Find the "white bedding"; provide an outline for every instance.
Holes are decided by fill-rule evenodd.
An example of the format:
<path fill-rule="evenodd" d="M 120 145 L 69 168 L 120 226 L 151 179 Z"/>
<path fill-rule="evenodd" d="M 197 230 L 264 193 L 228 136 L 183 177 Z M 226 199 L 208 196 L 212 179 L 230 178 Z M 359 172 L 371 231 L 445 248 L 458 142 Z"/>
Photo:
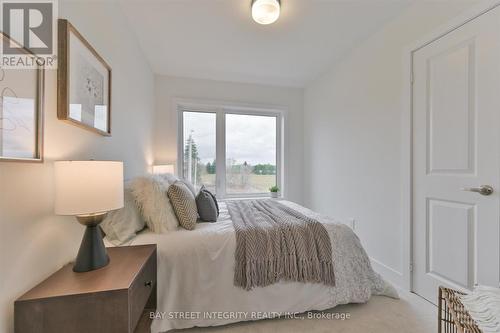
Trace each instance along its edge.
<path fill-rule="evenodd" d="M 234 253 L 236 245 L 234 229 L 225 205 L 221 202 L 221 215 L 217 223 L 199 223 L 193 232 L 182 229 L 164 234 L 157 234 L 147 231 L 140 234 L 132 241 L 132 245 L 156 243 L 158 247 L 158 299 L 157 318 L 153 320 L 151 332 L 156 333 L 176 329 L 198 326 L 202 327 L 227 324 L 240 321 L 260 319 L 270 316 L 300 313 L 310 310 L 325 310 L 340 304 L 367 302 L 372 294 L 397 297 L 397 292 L 376 273 L 372 269 L 367 256 L 355 234 L 347 226 L 335 223 L 332 219 L 322 216 L 291 202 L 281 202 L 323 223 L 331 238 L 336 279 L 336 287 L 330 287 L 320 284 L 289 282 L 283 282 L 263 288 L 246 291 L 233 285 Z"/>

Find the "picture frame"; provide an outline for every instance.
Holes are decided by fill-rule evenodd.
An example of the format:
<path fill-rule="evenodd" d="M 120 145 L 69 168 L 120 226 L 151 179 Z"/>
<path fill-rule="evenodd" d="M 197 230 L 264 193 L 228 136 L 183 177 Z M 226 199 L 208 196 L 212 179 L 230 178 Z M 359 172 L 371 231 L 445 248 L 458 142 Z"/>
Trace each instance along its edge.
<path fill-rule="evenodd" d="M 43 163 L 44 103 L 44 67 L 36 61 L 37 56 L 24 47 L 18 46 L 19 50 L 29 57 L 33 57 L 34 68 L 0 68 L 0 162 L 26 162 Z M 1 43 L 7 42 L 18 44 L 15 40 L 11 39 L 7 34 L 0 32 Z"/>
<path fill-rule="evenodd" d="M 94 132 L 104 136 L 111 136 L 111 68 L 90 44 L 67 19 L 58 19 L 58 64 L 57 113 L 58 119 L 66 121 L 80 127 Z"/>

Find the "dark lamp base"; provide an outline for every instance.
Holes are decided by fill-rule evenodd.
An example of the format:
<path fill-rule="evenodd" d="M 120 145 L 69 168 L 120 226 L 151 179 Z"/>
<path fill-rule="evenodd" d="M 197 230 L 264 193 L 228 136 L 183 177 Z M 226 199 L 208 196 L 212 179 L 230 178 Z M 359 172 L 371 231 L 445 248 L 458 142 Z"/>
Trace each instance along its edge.
<path fill-rule="evenodd" d="M 87 226 L 78 252 L 78 254 L 73 269 L 74 272 L 88 272 L 105 266 L 110 262 L 105 248 L 99 223 L 103 220 L 106 214 L 98 214 L 100 215 L 82 216 L 77 216 L 78 221 L 82 224 Z"/>

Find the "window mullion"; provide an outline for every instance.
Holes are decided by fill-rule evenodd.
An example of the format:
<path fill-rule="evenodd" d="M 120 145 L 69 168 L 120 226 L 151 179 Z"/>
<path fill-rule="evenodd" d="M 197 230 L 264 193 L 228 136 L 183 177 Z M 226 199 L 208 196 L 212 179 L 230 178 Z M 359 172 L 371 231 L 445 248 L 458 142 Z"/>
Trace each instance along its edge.
<path fill-rule="evenodd" d="M 225 112 L 221 109 L 217 111 L 216 126 L 217 127 L 216 132 L 216 189 L 219 198 L 226 198 L 226 153 L 225 149 L 226 145 L 225 140 L 226 131 L 225 126 Z"/>
<path fill-rule="evenodd" d="M 183 119 L 184 113 L 185 112 L 180 110 L 179 106 L 177 106 L 177 125 L 178 123 L 177 132 L 178 130 L 177 137 L 177 175 L 182 178 L 184 178 L 184 124 Z"/>
<path fill-rule="evenodd" d="M 283 151 L 284 148 L 282 143 L 285 142 L 284 139 L 282 130 L 284 125 L 283 117 L 282 119 L 282 115 L 276 116 L 276 185 L 280 188 L 281 196 L 285 196 L 284 180 L 283 159 L 284 156 Z"/>

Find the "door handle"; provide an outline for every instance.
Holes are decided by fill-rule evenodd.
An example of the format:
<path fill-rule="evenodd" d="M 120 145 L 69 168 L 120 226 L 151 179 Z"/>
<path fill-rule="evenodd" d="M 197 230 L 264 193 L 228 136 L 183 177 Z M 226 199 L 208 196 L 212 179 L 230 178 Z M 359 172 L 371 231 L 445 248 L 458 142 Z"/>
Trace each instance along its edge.
<path fill-rule="evenodd" d="M 462 191 L 466 191 L 478 193 L 484 196 L 488 196 L 492 194 L 494 192 L 494 188 L 492 186 L 488 185 L 482 185 L 479 187 L 466 187 L 461 189 Z"/>

